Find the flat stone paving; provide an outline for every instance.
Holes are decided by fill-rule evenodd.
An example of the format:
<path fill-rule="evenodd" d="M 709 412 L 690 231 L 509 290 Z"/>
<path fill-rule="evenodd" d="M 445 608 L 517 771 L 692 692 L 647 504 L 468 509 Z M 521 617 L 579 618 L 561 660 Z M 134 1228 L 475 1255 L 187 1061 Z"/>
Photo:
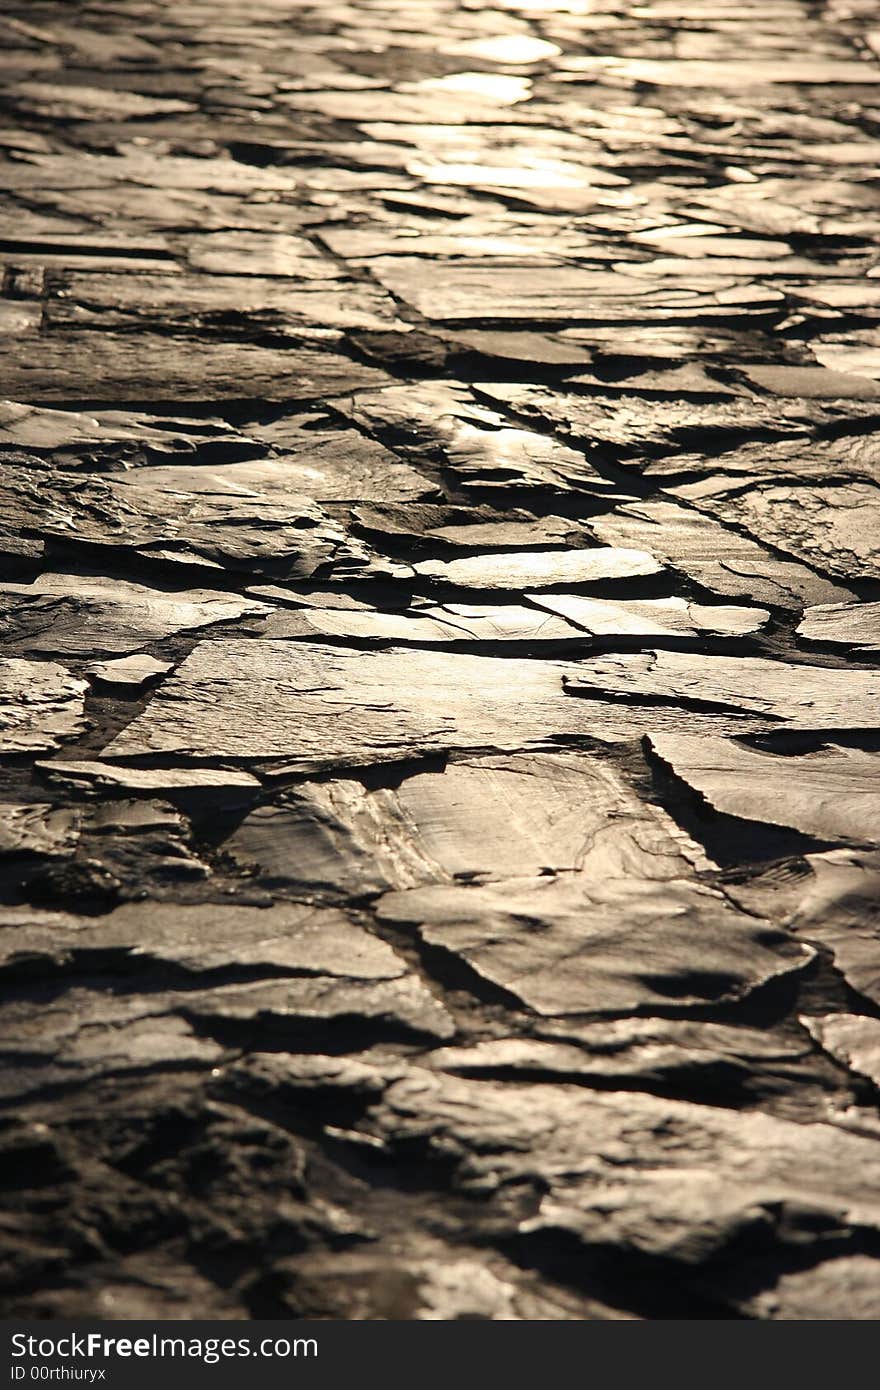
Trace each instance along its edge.
<path fill-rule="evenodd" d="M 870 0 L 648 0 L 424 0 L 42 3 L 0 5 L 0 613 L 0 969 L 2 980 L 3 1313 L 12 1317 L 452 1319 L 870 1319 L 880 1317 L 880 207 L 877 196 L 880 27 Z"/>

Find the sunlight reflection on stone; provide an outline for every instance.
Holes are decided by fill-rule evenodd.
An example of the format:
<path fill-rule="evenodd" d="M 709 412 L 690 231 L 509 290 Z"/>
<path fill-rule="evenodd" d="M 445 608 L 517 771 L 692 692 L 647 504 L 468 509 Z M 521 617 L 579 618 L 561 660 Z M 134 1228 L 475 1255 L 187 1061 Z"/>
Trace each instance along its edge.
<path fill-rule="evenodd" d="M 413 161 L 409 167 L 410 172 L 432 182 L 454 183 L 466 186 L 481 184 L 507 188 L 577 188 L 590 182 L 587 171 L 574 166 L 548 160 L 537 159 L 530 168 L 502 165 Z"/>
<path fill-rule="evenodd" d="M 531 82 L 528 78 L 498 74 L 475 72 L 461 72 L 444 77 L 413 83 L 401 83 L 399 90 L 409 92 L 434 92 L 477 96 L 505 104 L 512 104 L 529 99 L 531 91 Z"/>
<path fill-rule="evenodd" d="M 525 35 L 510 35 L 494 38 L 480 39 L 457 44 L 448 51 L 458 54 L 464 54 L 500 63 L 516 65 L 536 63 L 561 53 L 560 47 L 552 43 Z"/>
<path fill-rule="evenodd" d="M 606 12 L 609 7 L 606 0 L 568 0 L 498 0 L 497 9 L 519 12 L 525 15 L 541 13 L 577 16 L 581 16 L 596 12 Z"/>
<path fill-rule="evenodd" d="M 3 54 L 0 363 L 0 602 L 0 915 L 5 1029 L 0 1025 L 1 1165 L 13 1175 L 3 1316 L 30 1321 L 299 1321 L 877 1320 L 880 1315 L 880 932 L 880 417 L 879 0 L 182 0 L 17 0 L 0 8 Z"/>

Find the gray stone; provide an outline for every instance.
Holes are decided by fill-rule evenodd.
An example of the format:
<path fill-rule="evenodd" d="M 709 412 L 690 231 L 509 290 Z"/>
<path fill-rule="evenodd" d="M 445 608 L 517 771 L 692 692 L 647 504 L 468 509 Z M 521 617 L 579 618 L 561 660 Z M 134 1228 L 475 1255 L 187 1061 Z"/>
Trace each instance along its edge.
<path fill-rule="evenodd" d="M 673 702 L 684 683 L 694 699 L 693 676 L 701 671 L 707 714 L 688 716 L 692 728 L 724 733 L 774 727 L 781 721 L 782 691 L 754 693 L 755 679 L 779 682 L 775 663 L 735 658 L 686 658 L 670 653 L 566 664 L 561 661 L 521 659 L 514 670 L 504 658 L 408 649 L 366 652 L 302 641 L 230 640 L 200 643 L 156 692 L 149 705 L 103 751 L 110 760 L 156 755 L 197 760 L 279 760 L 301 771 L 385 761 L 455 749 L 512 749 L 570 738 L 618 741 L 664 724 L 657 701 Z M 870 716 L 874 674 L 817 670 L 817 693 L 826 695 L 821 717 L 803 718 L 808 727 L 845 727 L 849 721 L 839 692 L 859 700 L 859 722 Z M 622 685 L 643 704 L 621 703 L 616 696 Z M 678 724 L 677 711 L 665 727 Z M 662 658 L 676 658 L 668 668 Z"/>
<path fill-rule="evenodd" d="M 595 585 L 652 576 L 660 573 L 663 567 L 647 552 L 603 547 L 566 551 L 501 552 L 483 556 L 445 561 L 423 561 L 413 566 L 419 576 L 463 588 L 494 590 L 552 589 L 557 586 Z"/>
<path fill-rule="evenodd" d="M 827 1014 L 829 1015 L 802 1018 L 803 1025 L 827 1052 L 850 1070 L 880 1085 L 880 1020 L 873 1017 L 854 1014 Z"/>
<path fill-rule="evenodd" d="M 708 656 L 661 651 L 592 659 L 564 678 L 569 694 L 596 700 L 610 699 L 643 700 L 656 703 L 681 702 L 685 707 L 712 708 L 763 716 L 766 727 L 780 726 L 816 730 L 877 728 L 880 717 L 880 673 L 798 665 L 754 657 Z"/>
<path fill-rule="evenodd" d="M 830 744 L 815 752 L 796 756 L 749 748 L 732 740 L 659 734 L 648 737 L 654 755 L 697 794 L 701 801 L 718 812 L 763 824 L 789 827 L 824 840 L 863 844 L 876 843 L 880 834 L 880 754 Z"/>
<path fill-rule="evenodd" d="M 605 637 L 684 638 L 723 636 L 746 636 L 760 631 L 771 617 L 767 611 L 758 608 L 715 605 L 707 606 L 677 598 L 646 600 L 622 600 L 590 599 L 570 594 L 534 594 L 529 597 L 536 605 L 563 616 L 570 622 L 592 635 Z"/>
<path fill-rule="evenodd" d="M 249 772 L 236 769 L 191 768 L 142 768 L 113 765 L 102 761 L 53 759 L 52 761 L 37 762 L 36 767 L 50 783 L 82 790 L 92 790 L 97 794 L 120 791 L 128 795 L 142 793 L 148 796 L 157 795 L 172 799 L 178 796 L 192 795 L 227 799 L 230 795 L 247 797 L 257 794 L 261 785 Z"/>
<path fill-rule="evenodd" d="M 107 580 L 80 575 L 44 573 L 32 584 L 0 584 L 0 601 L 6 608 L 4 623 L 7 638 L 24 651 L 80 656 L 106 652 L 126 652 L 177 633 L 268 612 L 266 605 L 228 593 L 194 589 L 183 592 L 169 592 L 117 579 Z M 122 683 L 139 683 L 170 668 L 143 656 L 132 675 L 122 671 Z M 104 678 L 113 680 L 113 671 Z"/>
<path fill-rule="evenodd" d="M 105 684 L 133 688 L 139 688 L 151 680 L 168 673 L 172 668 L 172 663 L 161 661 L 146 654 L 139 653 L 131 656 L 99 663 L 87 668 L 86 674 Z"/>
<path fill-rule="evenodd" d="M 733 516 L 729 527 L 710 517 L 668 501 L 651 500 L 630 503 L 590 522 L 591 531 L 602 544 L 640 547 L 714 593 L 787 609 L 799 609 L 808 604 L 841 602 L 849 593 L 804 565 L 782 557 L 736 530 Z"/>
<path fill-rule="evenodd" d="M 733 909 L 720 891 L 684 878 L 649 877 L 651 865 L 626 877 L 519 878 L 497 884 L 473 886 L 431 886 L 388 895 L 379 902 L 379 913 L 385 920 L 414 925 L 427 944 L 463 958 L 479 977 L 502 989 L 506 998 L 545 1016 L 636 1012 L 673 1004 L 678 1009 L 703 1007 L 706 1003 L 740 998 L 765 982 L 801 969 L 812 956 L 797 950 L 770 923 Z"/>
<path fill-rule="evenodd" d="M 38 662 L 12 658 L 0 661 L 0 751 L 10 753 L 47 751 L 59 747 L 65 739 L 73 738 L 85 730 L 84 694 L 88 687 L 86 682 L 73 676 L 63 667 L 53 662 Z"/>
<path fill-rule="evenodd" d="M 760 542 L 778 549 L 798 560 L 843 581 L 880 578 L 880 564 L 874 539 L 880 519 L 880 488 L 864 480 L 818 483 L 757 478 L 747 485 L 741 480 L 718 477 L 674 489 L 676 494 L 721 520 L 749 530 Z"/>
<path fill-rule="evenodd" d="M 53 858 L 66 856 L 72 852 L 76 842 L 80 817 L 78 812 L 72 809 L 54 808 L 51 804 L 39 803 L 20 804 L 6 803 L 0 806 L 0 854 L 13 856 L 30 855 Z"/>
<path fill-rule="evenodd" d="M 808 856 L 812 875 L 791 918 L 791 926 L 801 939 L 818 944 L 830 951 L 836 968 L 852 988 L 876 1004 L 880 1003 L 880 915 L 877 908 L 880 883 L 880 856 L 877 851 L 841 850 Z"/>
<path fill-rule="evenodd" d="M 869 653 L 880 653 L 880 603 L 834 604 L 816 606 L 807 610 L 797 630 L 797 635 L 808 642 L 817 642 L 856 648 Z"/>

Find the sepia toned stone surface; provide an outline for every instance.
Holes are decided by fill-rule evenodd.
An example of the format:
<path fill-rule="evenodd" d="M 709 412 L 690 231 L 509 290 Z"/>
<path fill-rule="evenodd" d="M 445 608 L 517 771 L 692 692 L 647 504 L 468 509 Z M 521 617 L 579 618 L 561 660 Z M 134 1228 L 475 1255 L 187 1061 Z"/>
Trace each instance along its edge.
<path fill-rule="evenodd" d="M 767 824 L 788 826 L 823 840 L 875 844 L 880 836 L 880 754 L 828 744 L 815 751 L 797 756 L 784 756 L 760 749 L 751 749 L 733 740 L 672 735 L 649 736 L 648 743 L 653 754 L 715 811 Z"/>
<path fill-rule="evenodd" d="M 85 728 L 83 695 L 88 685 L 57 663 L 8 658 L 0 662 L 0 748 L 4 753 L 39 752 L 58 747 L 63 740 L 74 737 Z"/>
<path fill-rule="evenodd" d="M 880 1312 L 880 776 L 880 251 L 876 179 L 880 36 L 866 3 L 534 0 L 306 5 L 38 0 L 0 13 L 0 633 L 0 1166 L 0 1313 L 22 1320 L 875 1320 Z"/>
<path fill-rule="evenodd" d="M 807 609 L 796 633 L 809 643 L 828 643 L 834 646 L 848 647 L 870 654 L 880 651 L 880 604 L 876 603 L 856 604 L 821 605 Z"/>
<path fill-rule="evenodd" d="M 24 652 L 76 656 L 129 651 L 171 635 L 266 612 L 265 605 L 227 593 L 188 589 L 182 593 L 164 592 L 118 579 L 104 580 L 78 575 L 43 573 L 31 584 L 0 585 L 0 603 L 4 610 L 3 624 L 7 643 Z"/>

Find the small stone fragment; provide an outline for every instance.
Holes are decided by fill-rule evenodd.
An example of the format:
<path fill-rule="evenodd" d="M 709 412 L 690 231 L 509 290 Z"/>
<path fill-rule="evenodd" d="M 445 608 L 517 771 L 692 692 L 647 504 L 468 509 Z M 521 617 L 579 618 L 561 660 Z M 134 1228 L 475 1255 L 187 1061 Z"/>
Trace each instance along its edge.
<path fill-rule="evenodd" d="M 168 673 L 172 668 L 172 663 L 162 661 L 143 653 L 139 653 L 134 655 L 104 662 L 86 668 L 86 674 L 105 684 L 117 686 L 139 688 L 151 680 Z"/>
<path fill-rule="evenodd" d="M 86 682 L 71 675 L 64 667 L 52 662 L 40 662 L 11 658 L 0 661 L 0 750 L 7 753 L 42 752 L 57 748 L 67 738 L 75 737 L 84 730 L 84 694 L 88 687 Z"/>

